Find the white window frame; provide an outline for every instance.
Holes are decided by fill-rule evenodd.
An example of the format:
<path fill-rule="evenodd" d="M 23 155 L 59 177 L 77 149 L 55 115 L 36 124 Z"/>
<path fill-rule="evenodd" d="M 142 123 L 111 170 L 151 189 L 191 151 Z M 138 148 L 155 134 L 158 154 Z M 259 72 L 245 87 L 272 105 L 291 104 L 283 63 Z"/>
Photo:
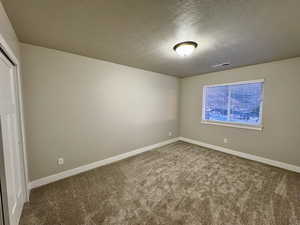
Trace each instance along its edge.
<path fill-rule="evenodd" d="M 256 80 L 242 81 L 238 82 L 228 83 L 209 85 L 207 85 L 203 86 L 202 108 L 202 118 L 201 123 L 203 124 L 216 125 L 230 127 L 240 128 L 256 130 L 262 130 L 263 128 L 263 109 L 264 95 L 264 91 L 265 79 L 258 79 Z M 244 123 L 219 121 L 210 120 L 206 120 L 205 117 L 206 96 L 206 89 L 211 87 L 226 86 L 244 84 L 250 84 L 253 83 L 263 83 L 262 96 L 262 100 L 260 105 L 259 120 L 260 118 L 259 125 L 253 125 Z M 228 102 L 228 107 L 230 106 L 230 102 Z"/>

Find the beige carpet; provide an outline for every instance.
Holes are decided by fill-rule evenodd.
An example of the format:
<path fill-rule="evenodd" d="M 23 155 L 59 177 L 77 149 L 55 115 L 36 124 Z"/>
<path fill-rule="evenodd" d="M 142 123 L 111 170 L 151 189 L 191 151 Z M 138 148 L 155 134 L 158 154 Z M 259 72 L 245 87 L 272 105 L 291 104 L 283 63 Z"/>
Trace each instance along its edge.
<path fill-rule="evenodd" d="M 21 225 L 158 225 L 280 225 L 300 225 L 300 175 L 295 173 L 210 150 L 182 142 L 178 142 L 149 152 L 106 166 L 36 189 L 32 191 L 30 204 L 26 204 L 21 220 Z"/>

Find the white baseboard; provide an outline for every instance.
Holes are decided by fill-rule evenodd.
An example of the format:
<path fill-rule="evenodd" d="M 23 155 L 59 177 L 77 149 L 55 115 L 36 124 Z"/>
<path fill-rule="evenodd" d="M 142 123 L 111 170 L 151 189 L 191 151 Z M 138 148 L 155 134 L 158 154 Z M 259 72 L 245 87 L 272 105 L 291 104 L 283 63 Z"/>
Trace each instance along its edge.
<path fill-rule="evenodd" d="M 211 149 L 226 153 L 250 160 L 259 162 L 270 165 L 272 166 L 281 168 L 295 172 L 300 173 L 300 167 L 298 166 L 293 165 L 285 163 L 278 161 L 273 160 L 250 154 L 241 152 L 223 147 L 210 144 L 194 140 L 182 137 L 180 137 L 179 140 L 189 143 L 197 145 Z"/>
<path fill-rule="evenodd" d="M 72 176 L 76 175 L 80 173 L 88 171 L 111 163 L 137 155 L 144 152 L 148 151 L 164 146 L 168 144 L 173 143 L 179 140 L 179 138 L 175 138 L 165 141 L 161 142 L 151 145 L 147 146 L 128 152 L 102 160 L 89 164 L 72 169 L 64 171 L 60 173 L 52 175 L 42 178 L 30 182 L 29 187 L 31 189 L 39 187 L 59 180 Z"/>
<path fill-rule="evenodd" d="M 190 139 L 182 137 L 179 137 L 148 146 L 144 147 L 128 152 L 102 160 L 86 165 L 82 166 L 59 173 L 35 180 L 29 183 L 29 191 L 34 188 L 35 188 L 60 180 L 84 172 L 106 165 L 137 155 L 141 153 L 149 151 L 180 140 L 189 143 L 215 150 L 233 155 L 243 158 L 263 163 L 273 166 L 281 168 L 300 173 L 300 167 L 293 165 L 273 160 L 245 153 L 223 147 L 210 144 Z"/>

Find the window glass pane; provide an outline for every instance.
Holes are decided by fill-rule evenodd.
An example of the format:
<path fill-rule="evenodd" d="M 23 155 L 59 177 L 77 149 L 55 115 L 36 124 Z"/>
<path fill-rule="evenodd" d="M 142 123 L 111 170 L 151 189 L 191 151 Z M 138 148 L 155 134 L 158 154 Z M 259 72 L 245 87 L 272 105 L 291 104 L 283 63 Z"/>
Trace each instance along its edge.
<path fill-rule="evenodd" d="M 260 107 L 262 99 L 262 93 L 263 83 L 251 83 L 247 84 L 231 85 L 230 88 L 230 122 L 243 123 L 254 125 L 260 124 Z"/>
<path fill-rule="evenodd" d="M 210 87 L 206 88 L 205 105 L 205 120 L 222 121 L 227 121 L 228 119 L 228 86 L 218 86 L 216 87 Z"/>
<path fill-rule="evenodd" d="M 205 102 L 203 120 L 214 121 L 234 123 L 244 124 L 257 126 L 261 124 L 261 108 L 263 95 L 263 87 L 264 81 L 253 83 L 253 82 L 238 84 L 225 84 L 218 86 L 219 85 L 205 87 L 204 92 L 205 96 L 204 97 Z"/>

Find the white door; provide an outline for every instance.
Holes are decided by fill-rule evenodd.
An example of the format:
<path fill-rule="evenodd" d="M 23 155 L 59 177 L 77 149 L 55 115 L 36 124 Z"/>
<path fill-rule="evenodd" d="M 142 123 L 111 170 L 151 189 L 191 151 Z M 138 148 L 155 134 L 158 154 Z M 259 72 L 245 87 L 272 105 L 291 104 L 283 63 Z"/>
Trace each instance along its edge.
<path fill-rule="evenodd" d="M 8 61 L 4 55 L 0 51 L 0 114 L 2 134 L 3 148 L 4 163 L 6 183 L 6 192 L 8 201 L 7 204 L 9 213 L 9 225 L 17 225 L 19 221 L 25 198 L 25 191 L 23 165 L 21 158 L 21 150 L 20 141 L 19 122 L 16 93 L 16 80 L 15 67 Z"/>

